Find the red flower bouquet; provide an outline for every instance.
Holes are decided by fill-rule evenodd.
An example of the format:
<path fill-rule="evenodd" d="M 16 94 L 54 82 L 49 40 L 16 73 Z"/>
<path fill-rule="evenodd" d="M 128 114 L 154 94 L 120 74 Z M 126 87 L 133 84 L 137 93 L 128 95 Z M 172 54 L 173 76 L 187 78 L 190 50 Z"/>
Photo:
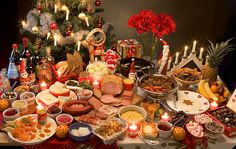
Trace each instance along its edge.
<path fill-rule="evenodd" d="M 138 34 L 141 35 L 145 35 L 143 36 L 139 36 L 141 37 L 141 41 L 144 47 L 144 51 L 143 55 L 150 55 L 151 57 L 155 56 L 155 53 L 153 53 L 156 45 L 157 41 L 158 38 L 162 38 L 163 36 L 175 31 L 176 27 L 176 25 L 173 19 L 170 15 L 164 13 L 156 14 L 151 10 L 141 10 L 138 14 L 131 16 L 128 21 L 128 26 L 132 28 L 135 28 Z M 150 50 L 147 50 L 151 48 L 151 52 Z"/>

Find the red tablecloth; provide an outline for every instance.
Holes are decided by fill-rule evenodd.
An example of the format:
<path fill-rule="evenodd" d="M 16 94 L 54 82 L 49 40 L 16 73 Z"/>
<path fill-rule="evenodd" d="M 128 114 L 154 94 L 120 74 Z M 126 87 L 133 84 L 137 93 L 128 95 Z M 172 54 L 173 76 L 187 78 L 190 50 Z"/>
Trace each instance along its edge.
<path fill-rule="evenodd" d="M 79 146 L 81 147 L 85 145 L 88 145 L 93 148 L 98 149 L 117 149 L 118 147 L 117 143 L 116 142 L 112 144 L 107 145 L 102 142 L 102 140 L 95 136 L 90 137 L 90 139 L 85 142 L 81 143 L 77 142 L 72 140 L 67 137 L 63 139 L 61 139 L 57 138 L 55 135 L 46 141 L 40 144 L 34 145 L 23 145 L 24 148 L 29 149 L 75 149 L 79 147 Z M 0 113 L 0 128 L 2 128 L 3 124 L 3 116 L 1 111 Z"/>

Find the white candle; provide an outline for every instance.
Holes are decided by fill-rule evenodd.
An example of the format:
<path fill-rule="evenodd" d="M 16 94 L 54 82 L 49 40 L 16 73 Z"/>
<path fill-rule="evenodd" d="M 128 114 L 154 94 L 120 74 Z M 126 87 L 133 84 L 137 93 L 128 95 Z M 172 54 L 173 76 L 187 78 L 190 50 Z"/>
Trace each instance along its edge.
<path fill-rule="evenodd" d="M 195 41 L 193 42 L 192 53 L 195 53 L 196 46 L 196 42 L 198 41 Z"/>
<path fill-rule="evenodd" d="M 161 114 L 161 121 L 166 121 L 167 123 L 170 119 L 169 115 L 165 112 L 162 116 Z"/>
<path fill-rule="evenodd" d="M 40 87 L 41 91 L 46 90 L 48 87 L 47 83 L 43 81 L 42 81 L 40 85 Z"/>
<path fill-rule="evenodd" d="M 55 4 L 54 7 L 54 12 L 57 13 L 58 6 Z"/>
<path fill-rule="evenodd" d="M 206 64 L 208 64 L 208 60 L 209 56 L 206 56 L 205 63 Z"/>
<path fill-rule="evenodd" d="M 47 40 L 48 40 L 51 34 L 49 31 L 47 34 Z"/>
<path fill-rule="evenodd" d="M 97 61 L 97 57 L 95 57 L 95 61 Z"/>
<path fill-rule="evenodd" d="M 77 51 L 80 51 L 81 41 L 78 41 L 78 44 Z"/>
<path fill-rule="evenodd" d="M 177 52 L 176 55 L 175 60 L 175 64 L 179 63 L 178 62 L 179 52 Z"/>
<path fill-rule="evenodd" d="M 168 61 L 167 70 L 169 70 L 171 65 L 172 58 L 170 56 L 170 59 Z"/>
<path fill-rule="evenodd" d="M 54 46 L 57 46 L 57 37 L 58 36 L 54 35 Z"/>
<path fill-rule="evenodd" d="M 66 20 L 70 19 L 69 18 L 69 10 L 67 10 L 66 13 Z"/>
<path fill-rule="evenodd" d="M 189 47 L 185 46 L 184 53 L 183 57 L 187 57 L 187 54 L 188 48 Z"/>
<path fill-rule="evenodd" d="M 94 80 L 93 84 L 93 88 L 99 89 L 100 88 L 99 83 L 97 80 Z"/>
<path fill-rule="evenodd" d="M 89 24 L 88 17 L 85 17 L 85 19 L 87 27 L 89 27 Z"/>
<path fill-rule="evenodd" d="M 200 50 L 199 59 L 202 59 L 202 57 L 204 49 L 202 47 Z"/>

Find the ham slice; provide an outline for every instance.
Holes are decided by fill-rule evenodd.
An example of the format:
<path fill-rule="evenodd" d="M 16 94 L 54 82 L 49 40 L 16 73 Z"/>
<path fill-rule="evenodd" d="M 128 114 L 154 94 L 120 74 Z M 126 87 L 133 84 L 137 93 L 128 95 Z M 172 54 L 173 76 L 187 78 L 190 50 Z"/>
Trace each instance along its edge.
<path fill-rule="evenodd" d="M 98 118 L 90 115 L 83 115 L 79 117 L 79 121 L 85 122 L 90 124 L 97 125 L 102 121 Z"/>
<path fill-rule="evenodd" d="M 99 108 L 103 106 L 103 103 L 94 97 L 91 97 L 88 101 L 91 106 L 96 110 L 100 109 Z"/>
<path fill-rule="evenodd" d="M 107 95 L 111 95 L 115 96 L 120 94 L 123 90 L 123 84 L 122 80 L 123 81 L 121 77 L 113 75 L 108 75 L 102 79 L 101 88 L 102 93 Z"/>
<path fill-rule="evenodd" d="M 99 107 L 99 111 L 108 115 L 110 115 L 114 113 L 117 113 L 118 109 L 117 111 L 117 108 L 113 107 L 114 106 L 105 105 L 103 106 L 100 108 Z"/>
<path fill-rule="evenodd" d="M 91 111 L 86 115 L 95 116 L 93 117 L 98 117 L 100 119 L 106 119 L 108 115 L 100 111 L 95 110 L 97 111 L 93 110 Z"/>
<path fill-rule="evenodd" d="M 113 97 L 115 96 L 109 95 L 104 95 L 101 97 L 101 101 L 106 104 L 109 104 L 114 102 L 118 102 L 119 100 L 115 98 Z"/>

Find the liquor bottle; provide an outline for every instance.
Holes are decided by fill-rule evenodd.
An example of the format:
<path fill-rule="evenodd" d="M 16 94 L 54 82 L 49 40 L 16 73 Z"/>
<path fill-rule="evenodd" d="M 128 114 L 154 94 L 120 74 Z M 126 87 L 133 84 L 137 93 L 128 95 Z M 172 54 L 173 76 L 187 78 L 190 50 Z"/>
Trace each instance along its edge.
<path fill-rule="evenodd" d="M 30 81 L 29 83 L 32 85 L 36 80 L 36 77 L 34 67 L 33 62 L 31 58 L 27 58 L 27 63 L 26 70 L 28 74 Z"/>
<path fill-rule="evenodd" d="M 20 68 L 21 58 L 21 54 L 18 48 L 17 44 L 13 44 L 12 47 L 12 53 L 11 57 L 14 57 L 14 61 L 16 68 L 17 66 L 18 74 L 20 72 Z"/>
<path fill-rule="evenodd" d="M 27 57 L 29 59 L 31 57 L 31 53 L 29 49 L 28 48 L 28 39 L 27 38 L 23 38 L 22 41 L 23 41 L 23 45 L 24 49 L 22 53 L 22 60 L 24 61 L 26 66 L 27 66 Z"/>
<path fill-rule="evenodd" d="M 51 84 L 52 78 L 52 71 L 51 66 L 47 63 L 47 59 L 45 58 L 43 58 L 42 61 L 42 63 L 39 67 L 39 82 L 42 82 L 43 81 L 48 84 Z"/>
<path fill-rule="evenodd" d="M 10 82 L 10 85 L 13 86 L 13 84 L 14 84 L 18 82 L 19 74 L 16 66 L 14 62 L 14 60 L 15 58 L 11 56 L 9 59 L 9 63 L 7 75 Z"/>
<path fill-rule="evenodd" d="M 135 80 L 136 76 L 135 78 L 135 59 L 133 58 L 132 57 L 129 71 L 128 78 L 129 78 L 133 80 Z"/>

